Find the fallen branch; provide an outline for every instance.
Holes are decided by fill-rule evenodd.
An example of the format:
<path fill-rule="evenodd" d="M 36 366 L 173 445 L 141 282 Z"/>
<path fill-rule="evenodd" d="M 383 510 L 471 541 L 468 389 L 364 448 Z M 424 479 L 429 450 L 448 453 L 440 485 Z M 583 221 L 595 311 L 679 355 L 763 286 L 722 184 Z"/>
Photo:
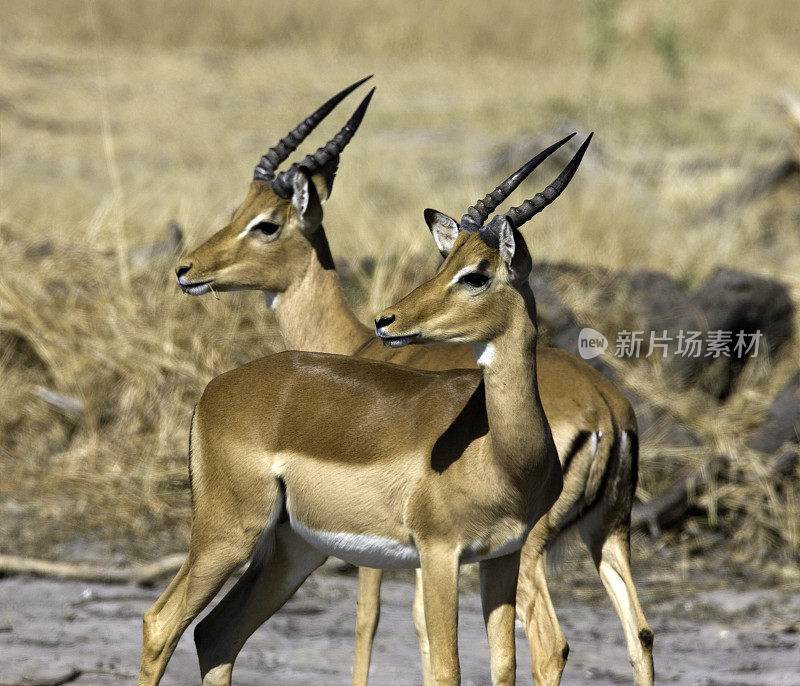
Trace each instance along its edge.
<path fill-rule="evenodd" d="M 719 455 L 712 458 L 703 468 L 681 478 L 663 490 L 646 503 L 635 503 L 631 515 L 631 529 L 646 529 L 654 538 L 663 529 L 683 519 L 695 505 L 698 496 L 705 491 L 712 475 L 717 475 L 729 465 L 729 459 L 725 456 Z"/>
<path fill-rule="evenodd" d="M 646 503 L 638 503 L 634 505 L 631 515 L 631 529 L 645 529 L 654 537 L 663 529 L 684 519 L 694 507 L 699 507 L 698 499 L 707 489 L 713 475 L 715 481 L 723 478 L 731 464 L 730 456 L 717 455 L 708 462 L 705 467 L 679 479 L 659 493 Z M 797 444 L 787 443 L 769 464 L 768 477 L 778 479 L 791 474 L 800 459 L 800 448 Z M 745 480 L 752 481 L 758 478 L 754 475 Z"/>
<path fill-rule="evenodd" d="M 65 684 L 73 682 L 86 675 L 95 675 L 108 676 L 125 679 L 134 679 L 135 675 L 112 670 L 94 669 L 84 670 L 73 668 L 71 671 L 59 676 L 43 679 L 24 677 L 18 681 L 0 680 L 0 686 L 61 686 Z"/>
<path fill-rule="evenodd" d="M 72 669 L 71 671 L 60 676 L 47 679 L 30 679 L 24 678 L 19 681 L 12 681 L 0 680 L 0 686 L 60 686 L 75 681 L 85 673 L 79 669 Z"/>
<path fill-rule="evenodd" d="M 28 574 L 45 577 L 105 583 L 122 583 L 149 586 L 162 577 L 177 572 L 185 559 L 185 554 L 176 554 L 164 557 L 152 563 L 126 568 L 113 568 L 82 564 L 49 561 L 25 557 L 8 555 L 0 555 L 0 574 L 10 575 L 17 574 Z"/>

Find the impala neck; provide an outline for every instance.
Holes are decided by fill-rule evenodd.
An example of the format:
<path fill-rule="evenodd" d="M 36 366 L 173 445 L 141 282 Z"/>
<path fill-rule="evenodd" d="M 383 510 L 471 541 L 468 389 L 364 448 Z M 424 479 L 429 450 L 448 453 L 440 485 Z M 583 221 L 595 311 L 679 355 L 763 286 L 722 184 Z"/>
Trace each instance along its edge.
<path fill-rule="evenodd" d="M 522 476 L 530 473 L 531 468 L 542 475 L 541 468 L 552 462 L 555 454 L 549 427 L 542 407 L 537 384 L 536 351 L 537 335 L 535 302 L 530 288 L 527 284 L 518 291 L 520 296 L 512 309 L 509 325 L 504 332 L 489 343 L 474 347 L 478 363 L 483 370 L 487 413 L 493 453 L 506 467 Z"/>
<path fill-rule="evenodd" d="M 310 240 L 313 247 L 305 271 L 300 279 L 293 282 L 287 290 L 277 296 L 265 292 L 268 306 L 273 310 L 287 348 L 313 352 L 323 352 L 341 354 L 352 354 L 371 336 L 371 332 L 355 317 L 344 295 L 333 261 L 323 227 L 321 225 Z"/>

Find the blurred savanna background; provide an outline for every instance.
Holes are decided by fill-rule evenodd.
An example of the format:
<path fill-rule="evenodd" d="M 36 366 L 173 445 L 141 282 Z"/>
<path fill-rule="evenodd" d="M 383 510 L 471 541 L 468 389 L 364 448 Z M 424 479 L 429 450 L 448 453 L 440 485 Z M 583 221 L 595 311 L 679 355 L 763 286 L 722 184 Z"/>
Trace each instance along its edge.
<path fill-rule="evenodd" d="M 566 196 L 524 229 L 538 265 L 543 336 L 568 348 L 573 330 L 588 325 L 613 338 L 621 328 L 673 329 L 689 309 L 704 321 L 719 311 L 766 333 L 762 354 L 742 367 L 711 366 L 684 371 L 653 357 L 636 362 L 613 359 L 613 341 L 601 364 L 635 403 L 643 425 L 634 560 L 683 577 L 724 564 L 728 578 L 782 585 L 800 583 L 800 508 L 797 451 L 800 273 L 800 4 L 793 0 L 677 2 L 393 2 L 137 1 L 0 1 L 0 552 L 59 560 L 142 562 L 187 548 L 190 507 L 186 463 L 189 417 L 204 385 L 219 372 L 283 347 L 280 337 L 257 292 L 188 298 L 173 283 L 178 255 L 221 228 L 245 193 L 259 156 L 332 93 L 373 72 L 377 91 L 363 124 L 345 153 L 325 215 L 325 228 L 354 306 L 364 321 L 432 273 L 437 255 L 421 212 L 431 206 L 459 217 L 464 208 L 564 131 L 595 132 L 594 144 Z M 338 129 L 358 102 L 353 95 L 300 148 L 308 153 Z M 522 186 L 533 194 L 549 181 L 561 158 Z M 667 493 L 676 501 L 665 509 L 652 506 Z M 568 554 L 563 565 L 590 568 Z"/>

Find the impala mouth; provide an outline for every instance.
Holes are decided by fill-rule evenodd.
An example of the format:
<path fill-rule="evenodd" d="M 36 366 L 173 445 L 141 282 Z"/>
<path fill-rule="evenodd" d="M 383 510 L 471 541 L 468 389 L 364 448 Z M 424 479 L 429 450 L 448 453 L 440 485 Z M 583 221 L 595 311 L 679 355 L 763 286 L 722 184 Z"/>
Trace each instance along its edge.
<path fill-rule="evenodd" d="M 395 348 L 406 346 L 421 335 L 417 333 L 404 336 L 394 336 L 386 333 L 376 328 L 376 334 L 381 340 L 384 346 Z"/>
<path fill-rule="evenodd" d="M 213 283 L 213 279 L 205 281 L 192 282 L 185 279 L 182 277 L 177 277 L 176 282 L 183 292 L 190 295 L 197 296 L 207 293 L 211 290 L 211 284 Z"/>

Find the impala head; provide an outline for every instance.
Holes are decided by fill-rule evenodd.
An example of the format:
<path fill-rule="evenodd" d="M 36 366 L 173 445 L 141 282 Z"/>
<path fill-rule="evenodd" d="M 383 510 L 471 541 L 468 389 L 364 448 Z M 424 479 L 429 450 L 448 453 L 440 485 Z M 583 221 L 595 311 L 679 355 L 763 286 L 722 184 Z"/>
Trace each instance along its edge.
<path fill-rule="evenodd" d="M 425 219 L 445 260 L 434 278 L 420 286 L 396 304 L 382 311 L 375 321 L 376 333 L 387 346 L 398 347 L 413 342 L 455 342 L 477 344 L 490 343 L 509 327 L 510 301 L 519 299 L 521 293 L 533 303 L 528 284 L 532 260 L 519 228 L 556 199 L 574 175 L 591 139 L 591 133 L 559 176 L 539 194 L 502 214 L 494 216 L 487 225 L 488 217 L 536 166 L 573 136 L 565 138 L 536 156 L 483 199 L 470 207 L 459 222 L 443 213 L 429 209 L 425 211 Z"/>
<path fill-rule="evenodd" d="M 233 214 L 230 223 L 182 259 L 176 270 L 177 283 L 185 293 L 198 296 L 209 291 L 262 290 L 277 294 L 287 290 L 293 274 L 301 273 L 318 240 L 324 241 L 324 236 L 318 236 L 323 214 L 322 207 L 330 195 L 341 153 L 359 127 L 374 92 L 373 87 L 343 128 L 330 141 L 311 155 L 276 175 L 276 170 L 333 108 L 354 89 L 371 77 L 367 77 L 338 93 L 302 122 L 262 157 L 255 169 L 247 196 Z"/>

